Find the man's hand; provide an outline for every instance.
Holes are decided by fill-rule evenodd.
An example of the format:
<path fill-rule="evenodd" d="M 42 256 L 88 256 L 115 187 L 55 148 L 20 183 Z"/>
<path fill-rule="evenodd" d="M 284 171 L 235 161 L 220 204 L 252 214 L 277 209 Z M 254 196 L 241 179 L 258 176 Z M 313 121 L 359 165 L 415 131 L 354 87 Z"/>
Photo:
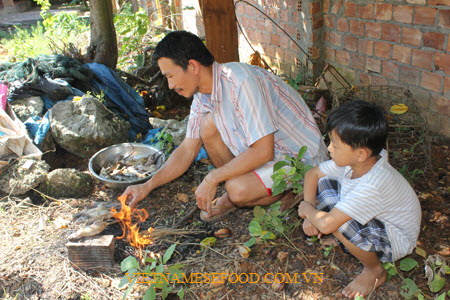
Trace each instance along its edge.
<path fill-rule="evenodd" d="M 210 215 L 212 214 L 212 202 L 216 196 L 218 187 L 209 183 L 206 179 L 202 181 L 202 182 L 197 188 L 195 192 L 195 195 L 197 202 L 198 207 L 202 210 L 207 212 L 209 216 Z"/>
<path fill-rule="evenodd" d="M 128 203 L 129 207 L 133 208 L 138 202 L 145 198 L 148 194 L 148 192 L 145 186 L 145 182 L 144 184 L 132 185 L 127 187 L 125 191 L 122 195 L 122 197 L 127 197 L 126 203 Z"/>

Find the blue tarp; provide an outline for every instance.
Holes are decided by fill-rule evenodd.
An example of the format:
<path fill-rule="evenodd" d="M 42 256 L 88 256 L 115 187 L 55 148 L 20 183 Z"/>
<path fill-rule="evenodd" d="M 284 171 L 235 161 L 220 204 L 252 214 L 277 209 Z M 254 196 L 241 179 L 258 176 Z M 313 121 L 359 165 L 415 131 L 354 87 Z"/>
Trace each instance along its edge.
<path fill-rule="evenodd" d="M 113 70 L 104 65 L 96 63 L 89 63 L 85 65 L 90 68 L 95 75 L 93 80 L 91 82 L 95 94 L 99 94 L 103 93 L 107 99 L 105 106 L 109 109 L 117 114 L 130 123 L 131 127 L 129 131 L 129 140 L 134 141 L 139 133 L 145 134 L 148 130 L 153 129 L 148 120 L 149 116 L 147 112 L 146 113 L 144 102 L 141 96 L 120 78 Z"/>

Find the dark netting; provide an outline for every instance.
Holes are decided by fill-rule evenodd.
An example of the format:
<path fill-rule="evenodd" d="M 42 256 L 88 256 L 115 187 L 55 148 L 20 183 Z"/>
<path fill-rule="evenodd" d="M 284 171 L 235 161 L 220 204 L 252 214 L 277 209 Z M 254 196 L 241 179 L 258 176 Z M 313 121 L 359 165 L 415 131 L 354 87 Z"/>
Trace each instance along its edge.
<path fill-rule="evenodd" d="M 55 54 L 57 55 L 42 55 L 35 58 L 29 58 L 23 62 L 19 62 L 12 64 L 10 63 L 0 64 L 0 80 L 4 80 L 11 82 L 18 80 L 23 82 L 32 83 L 36 82 L 40 76 L 47 74 L 52 78 L 64 78 L 70 81 L 76 80 L 84 82 L 89 82 L 92 78 L 92 71 L 76 59 L 66 56 Z"/>

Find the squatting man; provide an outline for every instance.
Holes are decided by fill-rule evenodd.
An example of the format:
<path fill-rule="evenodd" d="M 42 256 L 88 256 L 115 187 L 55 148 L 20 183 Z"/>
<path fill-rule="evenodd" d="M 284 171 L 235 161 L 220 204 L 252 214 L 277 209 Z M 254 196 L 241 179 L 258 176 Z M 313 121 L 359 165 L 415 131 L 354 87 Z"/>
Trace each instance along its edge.
<path fill-rule="evenodd" d="M 170 88 L 186 98 L 193 97 L 185 139 L 170 156 L 165 164 L 153 177 L 143 184 L 129 186 L 123 194 L 132 208 L 155 189 L 179 177 L 188 169 L 203 145 L 215 167 L 204 178 L 195 193 L 197 204 L 201 211 L 200 218 L 205 221 L 211 221 L 219 218 L 238 208 L 272 204 L 281 198 L 281 194 L 275 197 L 271 195 L 273 166 L 277 161 L 284 160 L 285 154 L 295 156 L 303 145 L 308 147 L 304 157 L 304 163 L 316 166 L 327 158 L 326 149 L 320 132 L 310 110 L 298 93 L 280 78 L 261 68 L 243 63 L 234 62 L 222 64 L 216 62 L 213 56 L 198 37 L 186 31 L 176 31 L 168 34 L 159 42 L 154 51 L 153 58 L 158 64 L 162 73 L 167 79 Z M 216 198 L 219 184 L 224 182 L 226 192 Z"/>

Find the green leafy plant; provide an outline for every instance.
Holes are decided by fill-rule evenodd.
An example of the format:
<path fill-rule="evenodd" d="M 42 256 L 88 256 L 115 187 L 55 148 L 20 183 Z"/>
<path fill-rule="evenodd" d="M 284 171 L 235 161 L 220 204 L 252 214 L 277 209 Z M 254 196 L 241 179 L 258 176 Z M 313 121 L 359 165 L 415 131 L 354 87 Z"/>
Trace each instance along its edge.
<path fill-rule="evenodd" d="M 244 246 L 250 247 L 254 245 L 258 239 L 263 240 L 261 241 L 273 240 L 277 238 L 277 235 L 281 235 L 287 238 L 286 233 L 296 224 L 289 226 L 286 221 L 290 219 L 289 215 L 292 211 L 285 211 L 282 213 L 280 212 L 281 202 L 282 201 L 278 201 L 266 208 L 259 206 L 254 207 L 253 214 L 254 212 L 254 217 L 250 223 L 248 227 L 251 236 L 250 240 L 245 243 Z"/>
<path fill-rule="evenodd" d="M 145 300 L 152 300 L 156 299 L 156 289 L 162 289 L 162 298 L 166 299 L 168 295 L 173 289 L 173 287 L 170 283 L 174 281 L 180 281 L 180 278 L 184 278 L 181 269 L 184 265 L 180 264 L 176 264 L 168 267 L 164 265 L 171 259 L 176 247 L 175 243 L 167 249 L 162 258 L 160 256 L 158 259 L 146 257 L 144 261 L 145 263 L 142 268 L 134 256 L 130 256 L 124 259 L 121 264 L 121 270 L 126 273 L 119 284 L 119 288 L 128 283 L 130 283 L 122 298 L 125 300 L 133 285 L 137 282 L 145 280 L 145 282 L 150 284 L 148 289 L 147 289 L 143 298 Z M 182 287 L 177 294 L 182 300 L 184 296 L 184 290 Z M 152 277 L 149 275 L 151 274 L 155 275 Z"/>
<path fill-rule="evenodd" d="M 151 142 L 154 146 L 160 150 L 164 151 L 164 155 L 165 154 L 167 158 L 174 149 L 173 140 L 173 136 L 167 132 L 166 131 L 166 127 L 165 127 L 157 133 L 151 140 Z"/>
<path fill-rule="evenodd" d="M 298 86 L 303 83 L 304 83 L 304 75 L 301 71 L 295 78 L 290 77 L 287 81 L 287 83 L 297 91 L 298 91 L 299 87 Z"/>
<path fill-rule="evenodd" d="M 328 257 L 330 253 L 334 248 L 334 245 L 328 245 L 330 246 L 326 246 L 323 253 L 324 255 L 324 257 Z"/>
<path fill-rule="evenodd" d="M 308 147 L 303 146 L 299 151 L 296 157 L 292 157 L 288 155 L 285 155 L 286 160 L 277 162 L 273 167 L 274 173 L 272 176 L 274 183 L 272 189 L 272 195 L 275 196 L 280 194 L 284 192 L 287 188 L 289 182 L 292 183 L 293 193 L 299 194 L 303 192 L 303 178 L 307 171 L 313 168 L 311 165 L 305 165 L 301 160 L 306 152 Z"/>
<path fill-rule="evenodd" d="M 135 14 L 133 11 L 130 3 L 126 2 L 124 6 L 119 14 L 115 15 L 114 22 L 117 34 L 117 38 L 119 42 L 119 57 L 117 65 L 118 69 L 130 70 L 143 65 L 144 61 L 144 56 L 141 50 L 142 41 L 149 28 L 149 20 L 146 12 L 141 7 Z"/>

